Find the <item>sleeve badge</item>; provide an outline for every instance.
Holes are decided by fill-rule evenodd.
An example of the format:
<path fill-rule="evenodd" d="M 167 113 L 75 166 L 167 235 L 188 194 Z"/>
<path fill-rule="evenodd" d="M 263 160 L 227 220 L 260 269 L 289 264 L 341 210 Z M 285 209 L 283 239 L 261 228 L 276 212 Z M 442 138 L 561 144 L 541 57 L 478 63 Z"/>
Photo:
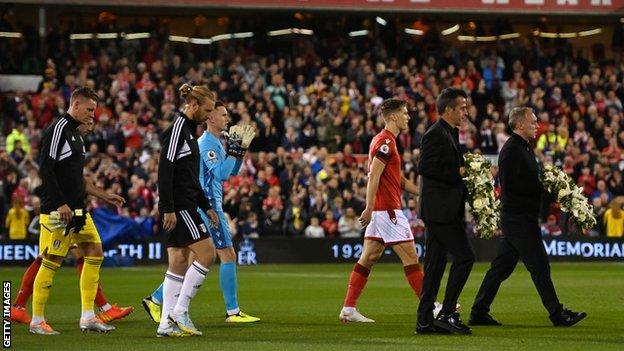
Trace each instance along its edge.
<path fill-rule="evenodd" d="M 389 146 L 388 144 L 383 144 L 379 149 L 379 151 L 385 154 L 389 154 L 390 151 Z"/>

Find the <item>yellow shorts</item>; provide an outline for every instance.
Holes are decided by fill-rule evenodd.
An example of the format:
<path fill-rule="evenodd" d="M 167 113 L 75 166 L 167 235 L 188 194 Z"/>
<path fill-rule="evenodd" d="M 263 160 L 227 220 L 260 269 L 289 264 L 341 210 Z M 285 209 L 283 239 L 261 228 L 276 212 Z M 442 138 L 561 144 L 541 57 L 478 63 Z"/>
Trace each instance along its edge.
<path fill-rule="evenodd" d="M 49 215 L 43 214 L 40 215 L 40 226 L 39 251 L 40 255 L 47 252 L 49 254 L 64 257 L 67 255 L 68 251 L 73 244 L 82 243 L 101 243 L 99 234 L 89 213 L 86 213 L 86 224 L 79 233 L 71 233 L 65 236 L 65 228 L 55 230 L 51 230 L 51 226 L 49 223 Z"/>

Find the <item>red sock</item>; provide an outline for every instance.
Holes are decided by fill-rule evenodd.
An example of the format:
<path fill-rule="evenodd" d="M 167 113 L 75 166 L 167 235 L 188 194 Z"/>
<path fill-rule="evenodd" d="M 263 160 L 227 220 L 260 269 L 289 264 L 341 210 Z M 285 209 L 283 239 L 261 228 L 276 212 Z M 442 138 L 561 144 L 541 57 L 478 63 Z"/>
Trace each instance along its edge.
<path fill-rule="evenodd" d="M 33 287 L 35 279 L 42 262 L 42 258 L 38 257 L 33 262 L 27 269 L 24 274 L 20 285 L 20 289 L 16 298 L 14 305 L 17 307 L 25 307 L 26 304 L 33 292 Z"/>
<path fill-rule="evenodd" d="M 367 282 L 370 270 L 363 266 L 358 263 L 356 263 L 354 267 L 350 276 L 348 288 L 344 303 L 344 307 L 355 307 L 358 299 L 362 292 Z"/>
<path fill-rule="evenodd" d="M 414 264 L 412 265 L 404 266 L 405 275 L 410 285 L 415 292 L 416 296 L 420 298 L 421 294 L 422 284 L 424 275 L 419 264 Z"/>
<path fill-rule="evenodd" d="M 80 257 L 76 262 L 76 266 L 78 273 L 79 277 L 81 275 L 84 263 L 84 257 Z"/>
<path fill-rule="evenodd" d="M 99 283 L 96 295 L 94 302 L 97 307 L 100 307 L 108 303 L 106 298 L 102 291 L 101 286 Z M 76 261 L 76 265 L 78 272 L 79 277 L 81 275 L 84 263 L 84 258 L 82 257 Z"/>

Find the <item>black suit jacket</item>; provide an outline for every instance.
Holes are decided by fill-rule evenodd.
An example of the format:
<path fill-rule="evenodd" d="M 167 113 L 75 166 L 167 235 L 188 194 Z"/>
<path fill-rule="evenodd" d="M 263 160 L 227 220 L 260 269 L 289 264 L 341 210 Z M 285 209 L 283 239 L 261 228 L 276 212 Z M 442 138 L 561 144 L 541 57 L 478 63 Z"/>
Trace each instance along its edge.
<path fill-rule="evenodd" d="M 544 190 L 539 177 L 539 168 L 533 151 L 533 147 L 518 134 L 513 133 L 504 145 L 500 152 L 498 164 L 499 170 L 498 174 L 501 187 L 501 194 L 502 212 L 506 215 L 524 215 L 536 221 L 537 220 L 541 202 L 541 197 Z"/>
<path fill-rule="evenodd" d="M 421 176 L 420 213 L 424 221 L 446 223 L 463 218 L 464 212 L 464 187 L 459 169 L 463 164 L 463 157 L 459 148 L 458 131 L 441 118 L 430 127 L 422 138 L 420 160 L 418 166 L 418 171 Z"/>

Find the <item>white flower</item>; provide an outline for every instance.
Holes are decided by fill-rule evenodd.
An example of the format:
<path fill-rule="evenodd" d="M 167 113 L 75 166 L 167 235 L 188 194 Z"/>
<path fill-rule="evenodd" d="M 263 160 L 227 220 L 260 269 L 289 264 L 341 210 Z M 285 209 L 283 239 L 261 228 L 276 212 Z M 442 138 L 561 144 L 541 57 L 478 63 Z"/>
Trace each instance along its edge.
<path fill-rule="evenodd" d="M 472 161 L 474 162 L 470 162 L 470 167 L 475 170 L 476 170 L 480 169 L 481 165 L 481 162 L 477 161 Z"/>
<path fill-rule="evenodd" d="M 571 193 L 568 189 L 563 189 L 559 190 L 558 194 L 558 198 L 562 198 L 566 196 Z"/>
<path fill-rule="evenodd" d="M 476 234 L 483 238 L 490 238 L 494 236 L 498 228 L 499 216 L 499 207 L 500 203 L 495 197 L 492 185 L 494 182 L 490 169 L 491 163 L 481 155 L 477 154 L 464 154 L 465 161 L 468 166 L 467 172 L 464 178 L 465 185 L 468 190 L 468 198 L 471 205 L 470 214 L 473 220 L 475 226 Z"/>
<path fill-rule="evenodd" d="M 550 192 L 557 195 L 557 199 L 562 210 L 566 212 L 571 212 L 573 221 L 580 227 L 585 229 L 590 228 L 596 223 L 596 218 L 594 217 L 593 208 L 583 193 L 583 188 L 578 186 L 573 183 L 569 176 L 558 168 L 551 165 L 544 165 L 542 172 L 542 179 L 544 187 Z"/>

